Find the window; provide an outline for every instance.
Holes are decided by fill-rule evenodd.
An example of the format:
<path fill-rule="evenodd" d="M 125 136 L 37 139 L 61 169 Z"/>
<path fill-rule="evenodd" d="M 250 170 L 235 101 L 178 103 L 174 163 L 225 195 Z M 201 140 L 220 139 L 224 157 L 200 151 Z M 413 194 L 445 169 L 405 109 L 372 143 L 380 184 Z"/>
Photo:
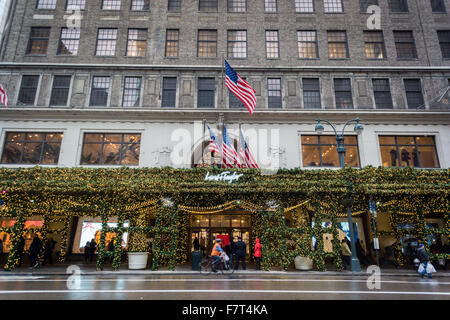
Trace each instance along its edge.
<path fill-rule="evenodd" d="M 314 11 L 314 1 L 312 0 L 295 0 L 295 12 L 298 13 L 313 13 Z"/>
<path fill-rule="evenodd" d="M 433 136 L 379 136 L 382 165 L 384 167 L 405 167 L 409 166 L 425 168 L 439 168 L 439 163 L 435 144 L 435 140 Z"/>
<path fill-rule="evenodd" d="M 175 77 L 164 77 L 163 79 L 162 98 L 162 102 L 161 106 L 164 107 L 176 107 L 176 94 L 177 78 Z"/>
<path fill-rule="evenodd" d="M 129 29 L 128 31 L 127 52 L 127 56 L 136 57 L 145 57 L 146 55 L 147 43 L 147 29 Z"/>
<path fill-rule="evenodd" d="M 80 36 L 80 29 L 74 28 L 62 28 L 61 33 L 59 45 L 57 54 L 60 55 L 67 55 L 76 56 L 78 53 L 79 44 Z"/>
<path fill-rule="evenodd" d="M 246 108 L 245 104 L 235 95 L 232 91 L 228 90 L 229 92 L 229 108 L 235 108 L 237 109 L 242 108 Z M 247 80 L 245 79 L 247 78 L 243 77 L 242 76 L 243 80 Z"/>
<path fill-rule="evenodd" d="M 266 55 L 267 59 L 278 59 L 279 57 L 279 48 L 278 35 L 278 31 L 276 30 L 270 30 L 266 31 Z"/>
<path fill-rule="evenodd" d="M 367 13 L 368 6 L 369 7 L 373 5 L 377 5 L 378 7 L 378 0 L 360 0 L 360 12 L 363 13 Z"/>
<path fill-rule="evenodd" d="M 417 54 L 412 31 L 394 31 L 394 39 L 396 47 L 397 53 L 397 57 L 400 59 L 415 59 L 417 58 Z"/>
<path fill-rule="evenodd" d="M 102 10 L 120 10 L 121 8 L 121 0 L 102 0 Z"/>
<path fill-rule="evenodd" d="M 41 9 L 52 10 L 56 8 L 56 0 L 38 0 L 37 3 L 37 9 Z"/>
<path fill-rule="evenodd" d="M 390 10 L 393 13 L 407 13 L 408 11 L 408 7 L 407 0 L 389 0 L 388 2 Z"/>
<path fill-rule="evenodd" d="M 150 4 L 150 0 L 132 0 L 131 3 L 131 11 L 148 11 L 149 9 Z"/>
<path fill-rule="evenodd" d="M 268 107 L 271 108 L 282 108 L 282 104 L 281 83 L 281 79 L 279 78 L 269 78 L 268 81 Z"/>
<path fill-rule="evenodd" d="M 198 100 L 197 104 L 198 108 L 214 108 L 215 106 L 215 79 L 213 78 L 198 78 Z"/>
<path fill-rule="evenodd" d="M 450 31 L 448 30 L 444 30 L 446 31 L 437 31 L 439 43 L 440 43 L 441 51 L 443 59 L 450 59 Z"/>
<path fill-rule="evenodd" d="M 406 94 L 408 108 L 413 109 L 424 105 L 424 101 L 422 91 L 421 83 L 420 79 L 404 79 L 404 82 Z"/>
<path fill-rule="evenodd" d="M 246 12 L 246 0 L 228 0 L 227 4 L 228 10 L 228 12 Z"/>
<path fill-rule="evenodd" d="M 141 136 L 140 134 L 131 134 L 121 133 L 117 134 L 113 133 L 85 133 L 84 138 L 81 165 L 139 165 L 139 160 Z"/>
<path fill-rule="evenodd" d="M 431 0 L 431 4 L 432 12 L 435 13 L 446 13 L 446 9 L 445 7 L 444 0 Z"/>
<path fill-rule="evenodd" d="M 47 52 L 48 44 L 50 33 L 50 28 L 48 27 L 31 27 L 30 37 L 27 49 L 26 54 L 36 54 L 45 55 Z"/>
<path fill-rule="evenodd" d="M 63 135 L 62 133 L 20 132 L 8 132 L 6 135 L 2 157 L 2 164 L 31 164 L 54 165 L 58 164 L 61 143 Z"/>
<path fill-rule="evenodd" d="M 383 35 L 381 31 L 364 31 L 365 50 L 367 59 L 384 59 L 386 55 L 385 52 L 384 40 Z"/>
<path fill-rule="evenodd" d="M 53 81 L 53 85 L 50 102 L 50 105 L 55 106 L 66 106 L 68 101 L 70 86 L 71 80 L 71 76 L 67 76 L 55 75 Z"/>
<path fill-rule="evenodd" d="M 319 135 L 301 136 L 303 167 L 340 167 L 339 157 L 337 151 L 336 135 Z M 357 137 L 353 135 L 347 135 L 343 137 L 346 150 L 344 157 L 344 165 L 352 167 L 360 167 L 358 145 Z"/>
<path fill-rule="evenodd" d="M 247 31 L 243 30 L 231 30 L 233 31 L 228 31 L 228 58 L 247 58 Z"/>
<path fill-rule="evenodd" d="M 391 93 L 390 88 L 389 79 L 372 79 L 372 82 L 376 107 L 378 109 L 392 109 L 393 107 Z"/>
<path fill-rule="evenodd" d="M 107 106 L 109 90 L 110 82 L 110 77 L 94 76 L 92 82 L 91 94 L 90 99 L 90 106 Z"/>
<path fill-rule="evenodd" d="M 126 77 L 125 76 L 124 81 L 123 101 L 122 103 L 123 107 L 138 107 L 140 102 L 141 82 L 141 77 Z"/>
<path fill-rule="evenodd" d="M 170 29 L 166 31 L 166 41 L 165 56 L 173 58 L 178 57 L 179 43 L 179 30 L 174 29 Z"/>
<path fill-rule="evenodd" d="M 199 30 L 198 35 L 198 57 L 207 58 L 215 58 L 217 55 L 217 31 L 215 30 Z"/>
<path fill-rule="evenodd" d="M 266 12 L 277 12 L 277 0 L 264 0 L 265 13 Z"/>
<path fill-rule="evenodd" d="M 327 13 L 342 13 L 343 11 L 343 5 L 342 0 L 324 0 L 324 12 Z"/>
<path fill-rule="evenodd" d="M 96 56 L 114 56 L 115 54 L 116 49 L 117 33 L 117 29 L 99 29 L 98 31 L 98 35 L 96 52 Z"/>
<path fill-rule="evenodd" d="M 181 10 L 181 0 L 168 0 L 168 12 L 180 12 Z"/>
<path fill-rule="evenodd" d="M 218 10 L 218 0 L 199 0 L 199 11 L 206 12 L 217 12 Z"/>
<path fill-rule="evenodd" d="M 336 104 L 336 108 L 339 109 L 352 109 L 353 107 L 352 94 L 351 83 L 350 79 L 346 78 L 342 78 L 344 79 L 334 79 L 334 85 Z"/>
<path fill-rule="evenodd" d="M 349 58 L 348 48 L 347 43 L 346 31 L 329 31 L 327 32 L 328 38 L 328 44 L 329 58 L 332 59 L 345 59 Z"/>
<path fill-rule="evenodd" d="M 86 0 L 67 0 L 66 9 L 69 10 L 85 10 L 86 2 Z"/>
<path fill-rule="evenodd" d="M 34 105 L 35 101 L 36 94 L 39 81 L 39 76 L 37 75 L 23 75 L 22 80 L 17 103 L 19 105 Z"/>
<path fill-rule="evenodd" d="M 302 59 L 317 59 L 318 57 L 318 50 L 317 35 L 316 31 L 297 31 L 298 45 L 298 50 L 299 58 Z"/>
<path fill-rule="evenodd" d="M 307 109 L 320 109 L 321 107 L 321 99 L 319 79 L 317 78 L 304 78 L 302 79 L 303 85 L 303 94 L 304 108 Z"/>

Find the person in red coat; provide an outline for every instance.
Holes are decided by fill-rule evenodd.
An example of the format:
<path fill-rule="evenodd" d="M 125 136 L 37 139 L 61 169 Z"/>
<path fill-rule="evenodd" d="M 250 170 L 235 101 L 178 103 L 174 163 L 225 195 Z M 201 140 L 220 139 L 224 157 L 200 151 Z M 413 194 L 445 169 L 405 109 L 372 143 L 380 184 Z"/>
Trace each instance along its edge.
<path fill-rule="evenodd" d="M 261 246 L 259 238 L 256 238 L 255 242 L 254 253 L 255 260 L 256 266 L 256 270 L 260 270 L 261 254 Z"/>

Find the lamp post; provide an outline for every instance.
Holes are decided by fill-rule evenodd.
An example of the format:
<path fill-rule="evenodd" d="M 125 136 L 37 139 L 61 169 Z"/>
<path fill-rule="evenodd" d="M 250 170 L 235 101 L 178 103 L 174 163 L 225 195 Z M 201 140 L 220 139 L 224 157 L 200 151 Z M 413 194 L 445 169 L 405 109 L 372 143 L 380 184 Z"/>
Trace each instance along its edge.
<path fill-rule="evenodd" d="M 345 123 L 341 133 L 338 133 L 335 126 L 331 122 L 327 120 L 321 119 L 317 119 L 317 123 L 315 127 L 315 133 L 322 134 L 324 130 L 324 126 L 320 122 L 324 122 L 328 124 L 333 128 L 336 138 L 338 156 L 339 154 L 340 167 L 343 168 L 345 167 L 344 160 L 344 156 L 346 151 L 344 141 L 344 133 L 346 126 L 353 122 L 356 122 L 354 130 L 358 135 L 363 131 L 363 127 L 360 123 L 360 118 L 354 118 L 356 119 L 349 120 Z M 356 255 L 356 249 L 355 242 L 352 219 L 351 214 L 351 206 L 353 203 L 353 196 L 352 198 L 353 189 L 351 181 L 349 181 L 349 192 L 344 200 L 344 204 L 347 208 L 347 213 L 349 228 L 352 255 L 351 260 L 351 272 L 361 272 L 360 263 Z"/>

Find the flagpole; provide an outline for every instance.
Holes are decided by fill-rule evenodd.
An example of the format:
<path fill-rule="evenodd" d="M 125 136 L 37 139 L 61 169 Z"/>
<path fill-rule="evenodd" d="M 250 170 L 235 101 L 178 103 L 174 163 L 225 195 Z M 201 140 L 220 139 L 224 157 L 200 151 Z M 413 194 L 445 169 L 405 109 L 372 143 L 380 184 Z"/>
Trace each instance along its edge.
<path fill-rule="evenodd" d="M 205 138 L 205 133 L 206 119 L 203 119 L 203 124 L 202 129 L 203 127 L 202 142 L 202 159 L 203 165 L 205 164 L 204 159 L 204 152 L 205 146 L 204 148 Z"/>
<path fill-rule="evenodd" d="M 224 84 L 225 80 L 224 76 L 225 64 L 225 54 L 226 53 L 222 52 L 222 69 L 221 82 L 222 86 L 221 91 L 221 107 L 225 109 L 226 105 L 225 107 L 224 90 Z"/>

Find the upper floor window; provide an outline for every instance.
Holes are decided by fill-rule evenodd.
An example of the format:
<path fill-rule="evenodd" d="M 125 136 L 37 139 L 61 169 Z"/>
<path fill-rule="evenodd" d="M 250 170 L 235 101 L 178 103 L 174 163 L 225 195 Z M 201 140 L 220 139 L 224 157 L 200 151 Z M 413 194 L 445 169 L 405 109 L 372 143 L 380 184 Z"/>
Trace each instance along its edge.
<path fill-rule="evenodd" d="M 295 0 L 295 12 L 298 13 L 313 13 L 314 11 L 314 1 L 312 0 Z"/>
<path fill-rule="evenodd" d="M 302 135 L 301 139 L 303 167 L 340 167 L 340 162 L 336 144 L 337 144 L 335 135 Z M 359 167 L 360 165 L 357 136 L 351 135 L 345 135 L 344 140 L 346 151 L 344 157 L 344 164 L 353 167 Z"/>
<path fill-rule="evenodd" d="M 385 57 L 385 50 L 383 34 L 381 31 L 364 31 L 365 50 L 367 59 L 384 59 Z"/>
<path fill-rule="evenodd" d="M 336 108 L 339 109 L 352 109 L 353 107 L 352 91 L 351 84 L 351 80 L 348 78 L 344 78 L 340 79 L 334 79 L 334 88 L 335 92 Z"/>
<path fill-rule="evenodd" d="M 437 31 L 439 43 L 440 43 L 441 50 L 442 56 L 445 59 L 450 59 L 450 32 L 449 30 L 446 30 L 442 31 Z"/>
<path fill-rule="evenodd" d="M 303 85 L 303 96 L 304 108 L 307 109 L 320 109 L 321 107 L 321 98 L 319 78 L 304 78 L 302 79 Z"/>
<path fill-rule="evenodd" d="M 50 101 L 50 105 L 53 106 L 66 106 L 68 101 L 71 81 L 71 76 L 59 75 L 55 75 L 53 80 L 53 84 Z"/>
<path fill-rule="evenodd" d="M 96 52 L 96 56 L 114 56 L 115 54 L 116 49 L 117 33 L 117 29 L 99 29 L 98 32 L 97 45 Z"/>
<path fill-rule="evenodd" d="M 360 12 L 363 13 L 367 13 L 367 11 L 370 6 L 374 5 L 378 6 L 378 0 L 360 0 Z"/>
<path fill-rule="evenodd" d="M 45 55 L 47 52 L 48 45 L 50 34 L 50 27 L 32 27 L 31 29 L 29 41 L 27 49 L 26 54 L 38 54 Z"/>
<path fill-rule="evenodd" d="M 207 58 L 215 58 L 217 55 L 217 30 L 199 30 L 198 33 L 198 57 Z"/>
<path fill-rule="evenodd" d="M 435 13 L 446 13 L 446 10 L 444 0 L 431 0 L 431 4 L 432 12 Z"/>
<path fill-rule="evenodd" d="M 39 82 L 39 76 L 37 75 L 23 75 L 21 85 L 18 98 L 17 105 L 27 105 L 31 106 L 35 104 L 36 95 Z"/>
<path fill-rule="evenodd" d="M 61 142 L 63 137 L 63 133 L 21 132 L 7 132 L 6 134 L 1 163 L 6 164 L 31 164 L 54 165 L 58 164 L 60 152 Z"/>
<path fill-rule="evenodd" d="M 247 58 L 247 31 L 245 30 L 229 30 L 228 33 L 228 58 Z"/>
<path fill-rule="evenodd" d="M 377 109 L 392 109 L 393 107 L 389 79 L 372 79 L 372 83 L 373 87 L 375 103 Z"/>
<path fill-rule="evenodd" d="M 379 136 L 382 165 L 384 167 L 406 167 L 408 166 L 424 168 L 439 168 L 439 164 L 436 149 L 434 136 Z"/>
<path fill-rule="evenodd" d="M 389 7 L 391 12 L 394 13 L 407 13 L 408 11 L 408 5 L 407 0 L 388 0 Z"/>
<path fill-rule="evenodd" d="M 278 31 L 276 30 L 267 30 L 266 33 L 266 57 L 269 59 L 278 59 L 279 57 L 279 44 Z"/>
<path fill-rule="evenodd" d="M 227 4 L 228 12 L 246 12 L 246 0 L 227 0 Z"/>
<path fill-rule="evenodd" d="M 60 55 L 72 55 L 74 56 L 78 54 L 79 43 L 80 39 L 80 29 L 74 28 L 62 28 L 57 54 Z"/>
<path fill-rule="evenodd" d="M 217 12 L 218 10 L 218 0 L 199 0 L 199 11 L 206 12 Z"/>
<path fill-rule="evenodd" d="M 90 99 L 90 106 L 107 106 L 108 100 L 109 91 L 110 83 L 110 77 L 106 76 L 94 76 L 92 80 L 91 94 Z"/>
<path fill-rule="evenodd" d="M 37 3 L 37 9 L 41 9 L 52 10 L 56 8 L 56 4 L 57 0 L 38 0 Z"/>
<path fill-rule="evenodd" d="M 162 94 L 162 99 L 161 106 L 164 107 L 172 107 L 172 108 L 176 107 L 176 94 L 177 78 L 175 77 L 164 77 L 163 79 Z"/>
<path fill-rule="evenodd" d="M 327 32 L 328 42 L 329 58 L 332 59 L 345 59 L 349 58 L 348 47 L 347 40 L 346 31 L 329 31 Z"/>
<path fill-rule="evenodd" d="M 342 13 L 343 11 L 343 5 L 342 0 L 324 0 L 324 12 L 327 13 Z"/>
<path fill-rule="evenodd" d="M 66 9 L 69 10 L 85 10 L 86 2 L 86 0 L 67 0 Z"/>
<path fill-rule="evenodd" d="M 264 4 L 265 12 L 277 12 L 277 0 L 264 0 Z"/>
<path fill-rule="evenodd" d="M 408 108 L 412 109 L 420 107 L 424 105 L 424 100 L 422 91 L 421 80 L 419 79 L 404 79 L 404 83 L 406 95 L 407 100 Z"/>
<path fill-rule="evenodd" d="M 125 107 L 138 107 L 140 102 L 141 84 L 141 77 L 125 77 L 124 82 L 123 96 L 122 105 Z"/>
<path fill-rule="evenodd" d="M 412 31 L 394 31 L 394 39 L 396 47 L 397 53 L 397 57 L 400 59 L 415 59 L 417 58 L 417 54 L 414 40 L 413 33 Z"/>
<path fill-rule="evenodd" d="M 314 59 L 318 58 L 318 48 L 317 35 L 316 31 L 297 31 L 298 49 L 299 58 L 302 59 Z"/>
<path fill-rule="evenodd" d="M 131 3 L 131 11 L 148 11 L 150 6 L 150 0 L 132 0 Z"/>
<path fill-rule="evenodd" d="M 279 78 L 269 78 L 267 83 L 268 87 L 268 107 L 271 108 L 282 108 L 282 98 L 281 83 L 281 79 Z"/>
<path fill-rule="evenodd" d="M 168 0 L 168 12 L 180 12 L 181 10 L 181 0 Z"/>
<path fill-rule="evenodd" d="M 174 58 L 178 57 L 179 51 L 179 30 L 177 29 L 168 29 L 166 32 L 166 41 L 165 56 L 168 57 Z"/>
<path fill-rule="evenodd" d="M 147 29 L 129 29 L 128 31 L 127 52 L 127 56 L 138 57 L 144 57 L 146 56 L 147 44 Z"/>
<path fill-rule="evenodd" d="M 121 8 L 121 0 L 102 0 L 102 10 L 120 10 Z"/>
<path fill-rule="evenodd" d="M 215 106 L 215 79 L 213 78 L 198 78 L 198 91 L 197 104 L 198 108 L 214 108 Z"/>
<path fill-rule="evenodd" d="M 140 150 L 141 134 L 125 133 L 85 133 L 84 136 L 83 147 L 81 161 L 81 165 L 139 165 L 139 160 Z"/>

